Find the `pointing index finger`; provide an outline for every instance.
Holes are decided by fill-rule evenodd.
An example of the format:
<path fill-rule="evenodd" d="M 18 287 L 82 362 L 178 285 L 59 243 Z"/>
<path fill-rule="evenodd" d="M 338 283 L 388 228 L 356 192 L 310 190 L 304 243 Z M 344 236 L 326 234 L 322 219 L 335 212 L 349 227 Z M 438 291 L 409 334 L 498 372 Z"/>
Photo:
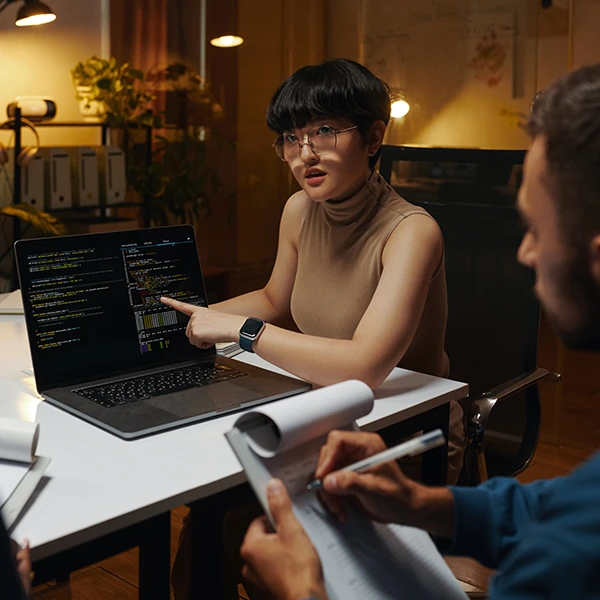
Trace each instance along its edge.
<path fill-rule="evenodd" d="M 196 307 L 195 305 L 185 303 L 180 301 L 165 297 L 161 297 L 160 299 L 162 303 L 180 312 L 189 316 L 193 314 Z"/>

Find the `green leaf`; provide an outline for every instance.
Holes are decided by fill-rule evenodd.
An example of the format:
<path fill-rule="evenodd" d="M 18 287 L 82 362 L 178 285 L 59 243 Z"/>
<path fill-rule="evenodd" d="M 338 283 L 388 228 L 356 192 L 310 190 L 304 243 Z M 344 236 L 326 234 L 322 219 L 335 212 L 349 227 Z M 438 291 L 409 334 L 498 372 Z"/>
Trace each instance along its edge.
<path fill-rule="evenodd" d="M 67 231 L 66 225 L 51 214 L 39 210 L 25 203 L 19 203 L 17 204 L 0 207 L 0 213 L 9 216 L 19 219 L 35 228 L 40 235 L 45 236 L 65 235 Z"/>

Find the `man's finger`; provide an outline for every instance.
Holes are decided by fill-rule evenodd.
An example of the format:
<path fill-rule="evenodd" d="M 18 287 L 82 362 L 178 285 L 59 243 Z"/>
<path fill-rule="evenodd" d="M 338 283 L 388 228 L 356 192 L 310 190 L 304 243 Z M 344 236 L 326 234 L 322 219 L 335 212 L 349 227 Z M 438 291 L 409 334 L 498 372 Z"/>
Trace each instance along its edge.
<path fill-rule="evenodd" d="M 301 527 L 293 514 L 291 502 L 287 491 L 282 481 L 278 479 L 272 479 L 267 486 L 267 498 L 269 503 L 269 507 L 277 530 L 279 534 Z"/>
<path fill-rule="evenodd" d="M 243 556 L 244 548 L 255 542 L 257 539 L 261 538 L 270 533 L 270 526 L 265 516 L 261 516 L 253 520 L 249 526 L 244 539 L 241 550 Z"/>
<path fill-rule="evenodd" d="M 186 315 L 191 316 L 195 311 L 198 307 L 194 305 L 186 303 L 173 299 L 165 297 L 161 297 L 160 300 L 162 303 Z"/>
<path fill-rule="evenodd" d="M 381 484 L 377 476 L 370 474 L 360 474 L 350 471 L 339 470 L 326 476 L 323 481 L 323 489 L 328 493 L 334 495 L 342 496 L 361 493 L 375 493 L 382 492 L 381 488 Z"/>

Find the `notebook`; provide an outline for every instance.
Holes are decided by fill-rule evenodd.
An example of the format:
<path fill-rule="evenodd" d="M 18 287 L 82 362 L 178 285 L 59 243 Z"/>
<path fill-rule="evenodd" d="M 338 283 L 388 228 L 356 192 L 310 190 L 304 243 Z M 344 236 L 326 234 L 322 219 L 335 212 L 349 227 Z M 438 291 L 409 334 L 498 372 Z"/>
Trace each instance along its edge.
<path fill-rule="evenodd" d="M 347 505 L 349 520 L 342 523 L 331 515 L 320 501 L 316 492 L 305 489 L 313 479 L 320 450 L 330 429 L 359 429 L 353 421 L 371 412 L 373 405 L 373 392 L 361 381 L 347 381 L 310 392 L 303 396 L 301 403 L 285 400 L 249 411 L 238 418 L 232 430 L 224 434 L 243 467 L 254 492 L 273 525 L 266 497 L 266 486 L 271 477 L 278 477 L 285 483 L 291 498 L 294 512 L 316 549 L 321 559 L 326 587 L 330 600 L 466 600 L 466 596 L 428 534 L 424 531 L 410 527 L 372 522 Z"/>
<path fill-rule="evenodd" d="M 15 250 L 34 373 L 38 392 L 50 402 L 124 439 L 132 439 L 217 416 L 308 390 L 311 386 L 305 382 L 242 363 L 217 354 L 214 347 L 203 351 L 190 344 L 185 334 L 188 318 L 159 302 L 162 295 L 201 306 L 208 306 L 193 228 L 188 225 L 168 227 L 22 240 L 15 243 Z"/>

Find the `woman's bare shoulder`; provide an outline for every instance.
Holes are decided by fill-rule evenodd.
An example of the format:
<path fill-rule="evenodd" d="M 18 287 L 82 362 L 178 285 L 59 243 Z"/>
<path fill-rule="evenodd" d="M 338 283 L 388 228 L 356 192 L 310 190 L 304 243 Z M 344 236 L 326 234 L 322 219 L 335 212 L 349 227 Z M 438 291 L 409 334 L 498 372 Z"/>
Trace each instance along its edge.
<path fill-rule="evenodd" d="M 310 200 L 304 191 L 300 190 L 289 197 L 285 205 L 282 217 L 282 222 L 294 223 L 299 226 L 301 223 L 305 213 L 311 201 Z"/>

